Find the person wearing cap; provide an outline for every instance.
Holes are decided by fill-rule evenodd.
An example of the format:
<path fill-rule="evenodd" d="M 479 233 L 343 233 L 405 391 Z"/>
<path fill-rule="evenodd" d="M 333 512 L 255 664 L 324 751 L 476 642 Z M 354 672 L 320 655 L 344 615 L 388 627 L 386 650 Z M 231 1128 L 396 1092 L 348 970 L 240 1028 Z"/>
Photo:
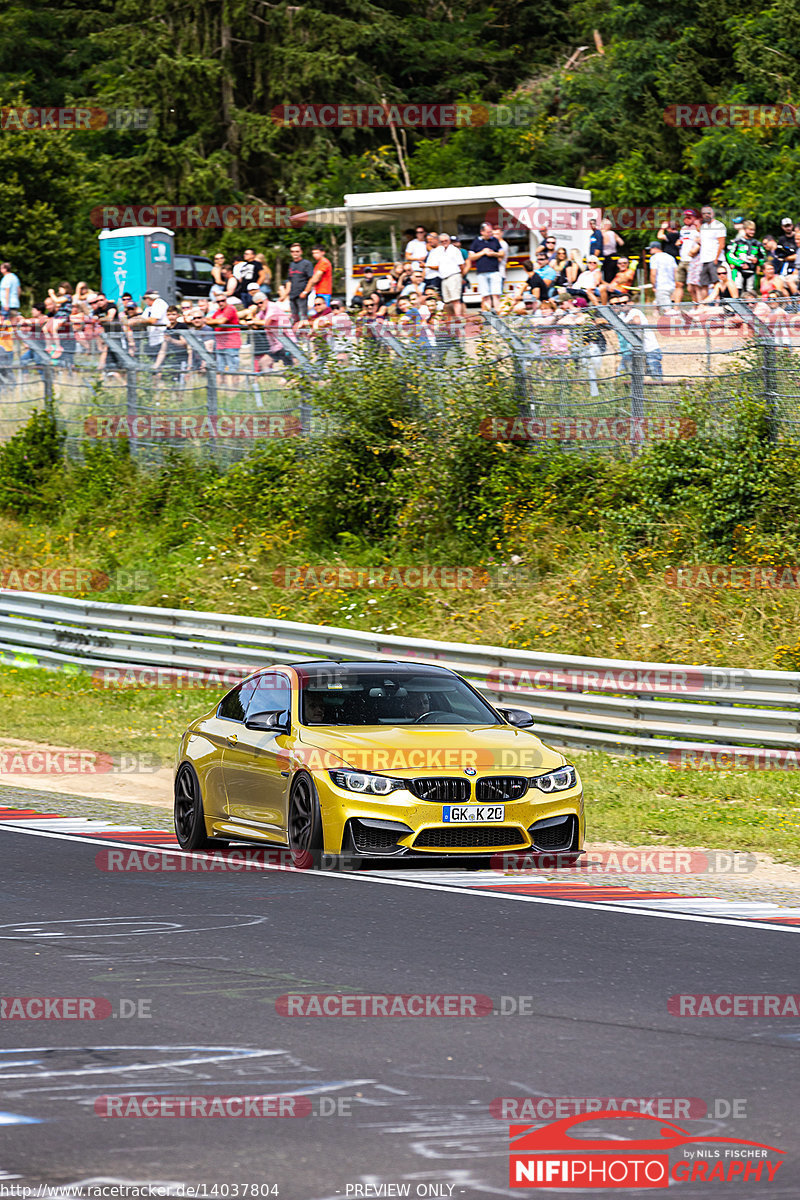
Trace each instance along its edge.
<path fill-rule="evenodd" d="M 800 285 L 800 224 L 794 227 L 793 237 L 795 248 L 795 256 L 794 271 L 791 277 L 795 284 Z"/>
<path fill-rule="evenodd" d="M 280 331 L 288 336 L 291 332 L 292 322 L 291 314 L 279 300 L 273 300 L 260 291 L 253 294 L 255 310 L 251 309 L 250 322 L 254 331 L 253 335 L 254 369 L 258 371 L 276 370 L 281 371 L 292 364 L 292 358 L 279 339 L 276 331 Z"/>
<path fill-rule="evenodd" d="M 342 364 L 346 363 L 349 354 L 354 347 L 354 323 L 339 299 L 332 299 L 330 306 L 331 311 L 330 320 L 331 333 L 330 340 L 330 349 L 337 360 Z"/>
<path fill-rule="evenodd" d="M 185 385 L 186 376 L 190 369 L 192 353 L 189 344 L 182 335 L 189 327 L 187 322 L 181 319 L 182 315 L 177 306 L 171 304 L 166 311 L 167 323 L 161 345 L 153 365 L 155 373 L 163 367 L 165 377 L 178 385 L 181 390 Z"/>
<path fill-rule="evenodd" d="M 794 225 L 791 217 L 784 217 L 781 222 L 781 233 L 777 240 L 777 253 L 773 256 L 778 258 L 780 262 L 780 275 L 786 275 L 793 273 L 796 267 L 796 247 L 794 237 Z"/>
<path fill-rule="evenodd" d="M 530 259 L 523 261 L 523 269 L 526 274 L 526 280 L 519 284 L 519 292 L 527 292 L 536 300 L 540 302 L 546 300 L 550 294 L 551 287 L 555 284 L 555 271 L 548 267 L 546 253 L 543 248 L 536 252 L 536 265 Z M 549 272 L 551 277 L 548 281 L 541 272 Z"/>
<path fill-rule="evenodd" d="M 786 215 L 781 221 L 781 230 L 782 236 L 791 237 L 793 234 L 795 224 L 792 218 Z"/>
<path fill-rule="evenodd" d="M 262 369 L 259 362 L 260 358 L 268 353 L 269 347 L 263 328 L 262 314 L 267 300 L 265 293 L 261 291 L 257 284 L 248 284 L 247 298 L 242 309 L 238 312 L 240 327 L 249 334 L 249 340 L 253 354 L 253 369 L 257 372 Z"/>
<path fill-rule="evenodd" d="M 674 304 L 681 304 L 685 287 L 688 291 L 692 300 L 696 300 L 696 291 L 699 280 L 699 249 L 700 245 L 699 224 L 699 215 L 694 209 L 688 208 L 683 211 L 683 224 L 680 230 L 678 239 L 679 259 L 676 271 L 676 283 L 673 299 Z"/>
<path fill-rule="evenodd" d="M 373 295 L 378 289 L 378 282 L 375 277 L 374 271 L 371 266 L 365 266 L 364 272 L 353 295 L 360 297 L 362 302 Z"/>
<path fill-rule="evenodd" d="M 167 303 L 159 295 L 158 291 L 154 288 L 148 288 L 144 293 L 142 298 L 143 308 L 140 315 L 133 316 L 129 323 L 132 328 L 147 327 L 147 338 L 145 344 L 145 351 L 148 357 L 154 361 L 157 357 L 163 343 L 165 330 L 167 326 Z"/>
<path fill-rule="evenodd" d="M 646 372 L 654 379 L 663 380 L 663 356 L 655 334 L 641 310 L 631 307 L 629 295 L 622 295 L 610 297 L 610 305 L 615 308 L 621 320 L 628 324 L 641 327 L 645 357 Z M 621 374 L 630 373 L 632 362 L 632 353 L 630 344 L 619 334 L 620 363 L 619 368 Z"/>
<path fill-rule="evenodd" d="M 590 254 L 586 260 L 587 266 L 577 277 L 574 287 L 569 289 L 569 294 L 573 296 L 581 296 L 592 304 L 601 304 L 601 297 L 602 275 L 600 261 L 596 255 Z"/>
<path fill-rule="evenodd" d="M 466 263 L 468 256 L 468 252 L 463 243 L 461 236 L 456 234 L 451 237 L 451 243 L 458 249 L 462 256 L 462 258 Z"/>
<path fill-rule="evenodd" d="M 600 394 L 597 379 L 597 361 L 605 351 L 607 344 L 602 331 L 587 311 L 589 303 L 584 296 L 573 297 L 568 294 L 561 298 L 554 319 L 559 324 L 573 327 L 569 335 L 569 348 L 573 356 L 573 361 L 586 372 L 591 397 L 596 397 Z"/>
<path fill-rule="evenodd" d="M 660 241 L 654 240 L 648 246 L 649 258 L 649 282 L 655 293 L 655 302 L 661 312 L 665 312 L 671 306 L 676 282 L 676 259 L 664 250 Z"/>
<path fill-rule="evenodd" d="M 236 307 L 228 299 L 219 303 L 216 311 L 207 318 L 207 324 L 211 326 L 214 332 L 217 369 L 222 372 L 236 373 L 239 368 L 239 358 L 241 346 L 240 322 Z"/>

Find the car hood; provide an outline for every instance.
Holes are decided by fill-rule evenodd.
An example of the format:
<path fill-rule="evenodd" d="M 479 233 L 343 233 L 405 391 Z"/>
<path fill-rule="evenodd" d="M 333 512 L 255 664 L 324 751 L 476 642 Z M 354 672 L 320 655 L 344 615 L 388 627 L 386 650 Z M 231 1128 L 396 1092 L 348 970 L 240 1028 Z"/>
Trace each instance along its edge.
<path fill-rule="evenodd" d="M 342 765 L 355 769 L 390 774 L 401 778 L 429 775 L 461 774 L 465 769 L 480 776 L 492 774 L 531 775 L 554 769 L 564 764 L 564 756 L 546 746 L 531 731 L 508 727 L 486 726 L 432 727 L 364 726 L 320 726 L 300 729 L 300 758 L 308 758 L 308 765 L 331 768 Z"/>

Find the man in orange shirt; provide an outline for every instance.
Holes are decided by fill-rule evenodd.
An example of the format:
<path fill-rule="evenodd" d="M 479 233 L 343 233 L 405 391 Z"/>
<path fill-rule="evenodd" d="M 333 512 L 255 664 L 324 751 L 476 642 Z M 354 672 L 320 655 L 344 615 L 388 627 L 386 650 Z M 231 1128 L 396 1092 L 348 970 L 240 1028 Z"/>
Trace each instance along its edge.
<path fill-rule="evenodd" d="M 325 299 L 325 305 L 329 307 L 332 296 L 332 264 L 325 256 L 322 246 L 316 246 L 311 249 L 315 264 L 314 271 L 306 287 L 300 295 L 305 298 L 313 288 L 318 299 Z"/>

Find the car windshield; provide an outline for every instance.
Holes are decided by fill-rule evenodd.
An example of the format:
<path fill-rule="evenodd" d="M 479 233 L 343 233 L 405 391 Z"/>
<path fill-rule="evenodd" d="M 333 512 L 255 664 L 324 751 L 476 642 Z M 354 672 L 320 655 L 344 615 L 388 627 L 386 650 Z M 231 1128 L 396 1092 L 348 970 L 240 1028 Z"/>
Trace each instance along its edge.
<path fill-rule="evenodd" d="M 372 726 L 381 725 L 496 725 L 502 723 L 495 711 L 460 678 L 446 671 L 403 669 L 388 667 L 354 667 L 333 663 L 324 667 L 304 668 L 299 671 L 301 692 L 301 722 L 306 725 Z"/>

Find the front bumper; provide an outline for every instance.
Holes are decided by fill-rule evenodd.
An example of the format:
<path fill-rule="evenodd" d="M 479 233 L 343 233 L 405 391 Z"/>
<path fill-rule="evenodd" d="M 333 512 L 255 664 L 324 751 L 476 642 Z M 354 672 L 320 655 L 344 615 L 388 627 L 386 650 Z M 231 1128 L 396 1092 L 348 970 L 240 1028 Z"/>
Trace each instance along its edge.
<path fill-rule="evenodd" d="M 327 772 L 313 772 L 321 803 L 326 852 L 348 853 L 373 857 L 444 856 L 467 856 L 536 850 L 548 853 L 574 851 L 582 848 L 585 834 L 582 788 L 580 783 L 573 789 L 553 794 L 544 794 L 532 788 L 519 800 L 505 801 L 505 818 L 502 823 L 454 824 L 443 822 L 443 805 L 421 800 L 409 791 L 397 791 L 381 798 L 347 791 L 334 785 Z M 475 804 L 475 780 L 466 804 Z"/>

